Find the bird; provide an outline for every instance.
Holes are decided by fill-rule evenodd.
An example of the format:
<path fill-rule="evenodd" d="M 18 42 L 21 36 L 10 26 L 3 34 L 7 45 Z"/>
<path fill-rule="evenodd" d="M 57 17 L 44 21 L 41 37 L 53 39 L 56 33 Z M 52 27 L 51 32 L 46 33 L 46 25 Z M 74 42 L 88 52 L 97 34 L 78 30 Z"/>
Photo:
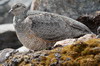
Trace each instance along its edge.
<path fill-rule="evenodd" d="M 32 50 L 40 50 L 47 49 L 53 46 L 55 42 L 66 39 L 71 38 L 76 38 L 82 36 L 86 34 L 90 34 L 92 33 L 90 29 L 88 27 L 81 23 L 73 19 L 66 16 L 63 16 L 58 14 L 46 12 L 36 10 L 30 11 L 29 10 L 25 5 L 21 3 L 16 3 L 18 4 L 14 4 L 11 8 L 9 12 L 10 14 L 11 12 L 14 16 L 13 18 L 13 22 L 16 32 L 16 33 L 18 37 L 18 38 L 23 45 L 28 48 Z"/>

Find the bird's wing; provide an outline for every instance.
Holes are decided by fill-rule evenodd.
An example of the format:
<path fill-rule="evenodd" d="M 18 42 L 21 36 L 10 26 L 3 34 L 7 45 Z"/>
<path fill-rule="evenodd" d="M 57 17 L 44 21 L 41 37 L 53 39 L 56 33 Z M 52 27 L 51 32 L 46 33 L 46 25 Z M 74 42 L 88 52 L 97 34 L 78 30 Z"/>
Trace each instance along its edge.
<path fill-rule="evenodd" d="M 86 34 L 91 34 L 92 32 L 91 31 L 88 27 L 81 23 L 77 21 L 70 18 L 66 17 L 66 22 L 68 23 L 69 21 L 69 25 L 71 29 L 70 33 L 71 31 L 72 33 L 73 38 L 74 37 L 78 37 L 82 36 Z"/>
<path fill-rule="evenodd" d="M 46 40 L 61 40 L 66 38 L 66 32 L 67 32 L 71 31 L 70 30 L 69 28 L 67 31 L 64 29 L 66 28 L 64 20 L 60 17 L 59 16 L 55 16 L 52 14 L 44 13 L 40 13 L 42 14 L 37 14 L 29 16 L 29 18 L 32 22 L 31 26 L 31 30 L 39 37 Z"/>
<path fill-rule="evenodd" d="M 75 20 L 71 20 L 70 25 L 72 27 L 78 30 L 89 33 L 92 33 L 90 29 L 85 25 Z"/>
<path fill-rule="evenodd" d="M 32 22 L 31 27 L 31 31 L 33 32 L 39 37 L 46 40 L 62 40 L 67 38 L 71 38 L 79 36 L 86 34 L 91 33 L 91 32 L 88 27 L 87 27 L 83 24 L 77 21 L 67 17 L 51 13 L 43 12 L 41 13 L 35 13 L 34 15 L 30 14 L 29 18 L 31 21 Z"/>

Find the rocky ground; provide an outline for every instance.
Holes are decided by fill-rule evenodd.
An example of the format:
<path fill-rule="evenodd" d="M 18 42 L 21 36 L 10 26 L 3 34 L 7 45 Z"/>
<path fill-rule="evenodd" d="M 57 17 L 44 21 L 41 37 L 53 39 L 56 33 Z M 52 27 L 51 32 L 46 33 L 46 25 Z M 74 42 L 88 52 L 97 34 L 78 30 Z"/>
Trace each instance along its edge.
<path fill-rule="evenodd" d="M 51 50 L 46 50 L 36 51 L 34 52 L 30 51 L 26 53 L 21 53 L 17 52 L 16 53 L 14 49 L 6 49 L 1 51 L 0 58 L 1 66 L 99 66 L 100 64 L 100 39 L 95 36 L 97 35 L 87 35 L 89 36 L 82 37 L 78 39 L 71 44 L 67 45 L 67 43 L 66 42 L 66 46 L 62 44 L 59 45 L 63 45 L 55 48 L 54 48 Z M 90 39 L 87 39 L 88 38 Z M 87 40 L 84 40 L 85 39 Z"/>
<path fill-rule="evenodd" d="M 87 26 L 90 30 L 96 34 L 98 34 L 97 30 L 100 25 L 100 11 L 96 11 L 94 14 L 94 15 L 89 14 L 91 15 L 83 15 L 77 18 L 76 20 L 79 21 Z"/>

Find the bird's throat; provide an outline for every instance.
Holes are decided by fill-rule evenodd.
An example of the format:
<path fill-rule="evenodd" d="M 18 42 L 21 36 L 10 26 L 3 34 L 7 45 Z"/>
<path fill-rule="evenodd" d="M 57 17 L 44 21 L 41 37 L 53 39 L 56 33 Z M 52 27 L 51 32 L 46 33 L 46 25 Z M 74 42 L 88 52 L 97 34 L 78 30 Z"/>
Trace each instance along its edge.
<path fill-rule="evenodd" d="M 25 27 L 23 23 L 26 17 L 27 17 L 25 12 L 24 12 L 19 15 L 14 16 L 13 24 L 14 24 L 16 31 L 20 32 L 23 31 L 24 31 Z"/>

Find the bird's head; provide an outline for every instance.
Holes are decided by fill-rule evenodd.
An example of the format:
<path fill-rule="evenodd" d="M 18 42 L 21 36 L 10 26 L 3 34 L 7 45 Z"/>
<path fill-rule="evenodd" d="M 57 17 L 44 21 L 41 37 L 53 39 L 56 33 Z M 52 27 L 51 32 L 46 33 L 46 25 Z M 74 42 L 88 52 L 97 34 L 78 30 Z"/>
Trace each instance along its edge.
<path fill-rule="evenodd" d="M 18 4 L 13 5 L 9 11 L 9 13 L 12 13 L 14 15 L 18 15 L 22 13 L 26 10 L 26 6 L 25 5 L 21 3 L 16 3 Z"/>

